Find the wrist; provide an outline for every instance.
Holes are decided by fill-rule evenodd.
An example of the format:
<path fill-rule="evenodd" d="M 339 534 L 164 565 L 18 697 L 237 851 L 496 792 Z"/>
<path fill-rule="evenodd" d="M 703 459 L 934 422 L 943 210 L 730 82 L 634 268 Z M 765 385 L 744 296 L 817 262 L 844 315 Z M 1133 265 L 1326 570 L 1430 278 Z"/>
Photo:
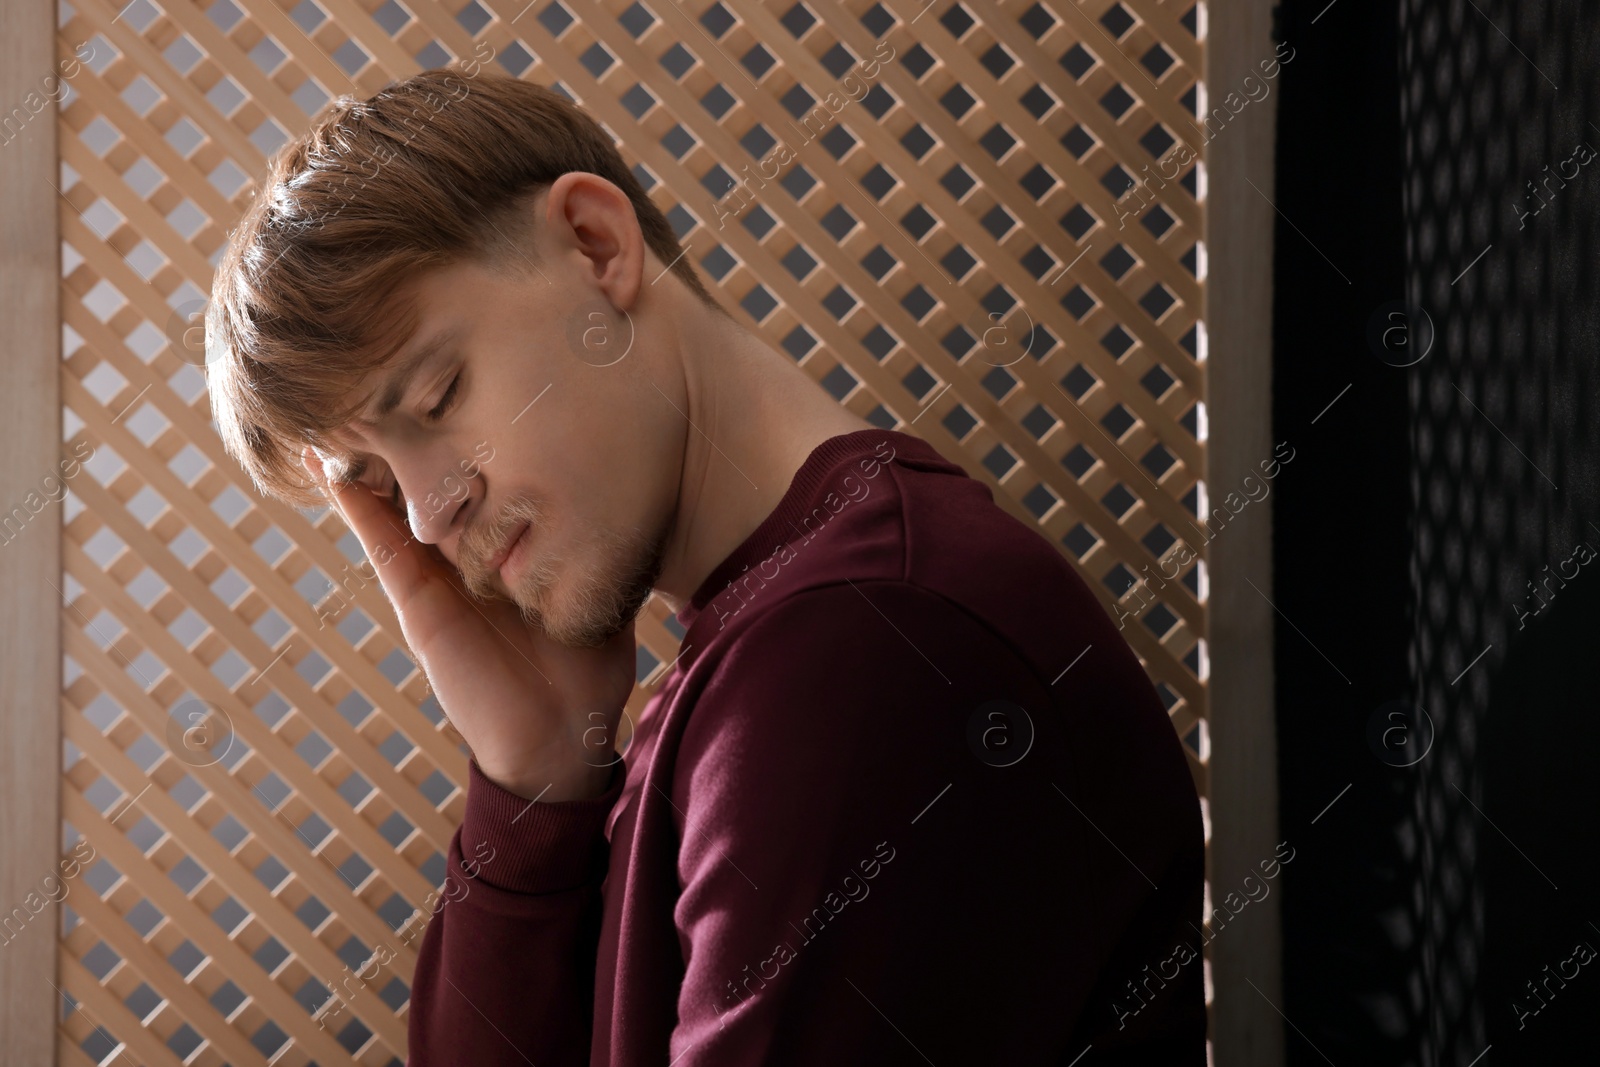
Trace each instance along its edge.
<path fill-rule="evenodd" d="M 556 769 L 519 768 L 513 772 L 479 766 L 483 775 L 503 790 L 527 800 L 552 803 L 592 799 L 605 793 L 611 784 L 614 764 L 610 763 L 598 766 L 581 763 L 577 766 L 569 765 Z"/>

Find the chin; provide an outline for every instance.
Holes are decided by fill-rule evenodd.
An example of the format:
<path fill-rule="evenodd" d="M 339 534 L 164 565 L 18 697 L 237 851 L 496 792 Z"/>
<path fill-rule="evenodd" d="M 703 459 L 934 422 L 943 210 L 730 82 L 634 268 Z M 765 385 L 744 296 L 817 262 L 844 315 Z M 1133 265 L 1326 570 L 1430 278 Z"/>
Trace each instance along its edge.
<path fill-rule="evenodd" d="M 593 648 L 601 646 L 627 627 L 644 607 L 662 567 L 662 543 L 622 537 L 609 530 L 607 536 L 595 538 L 595 545 L 603 552 L 601 559 L 563 567 L 560 560 L 544 555 L 526 562 L 511 597 L 526 623 L 539 626 L 554 641 L 570 648 Z"/>

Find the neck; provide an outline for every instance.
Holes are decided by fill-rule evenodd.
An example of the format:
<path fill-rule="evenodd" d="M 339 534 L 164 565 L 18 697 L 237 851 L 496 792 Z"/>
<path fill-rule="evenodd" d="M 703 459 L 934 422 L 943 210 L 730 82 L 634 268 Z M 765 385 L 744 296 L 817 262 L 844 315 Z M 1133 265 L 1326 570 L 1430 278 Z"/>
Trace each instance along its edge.
<path fill-rule="evenodd" d="M 677 509 L 654 590 L 674 613 L 682 609 L 717 565 L 742 543 L 779 504 L 798 469 L 816 446 L 834 436 L 868 428 L 872 425 L 842 407 L 788 357 L 742 327 L 703 307 L 685 293 L 685 307 L 676 321 L 676 343 L 687 415 Z"/>

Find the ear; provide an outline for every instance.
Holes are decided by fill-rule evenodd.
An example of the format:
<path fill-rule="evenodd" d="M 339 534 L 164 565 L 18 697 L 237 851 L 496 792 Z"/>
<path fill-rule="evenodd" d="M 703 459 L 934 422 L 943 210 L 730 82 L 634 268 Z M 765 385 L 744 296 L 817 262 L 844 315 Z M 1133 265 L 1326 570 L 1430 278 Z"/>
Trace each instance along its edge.
<path fill-rule="evenodd" d="M 615 307 L 627 311 L 640 297 L 646 261 L 655 262 L 647 250 L 635 210 L 627 195 L 611 181 L 590 172 L 572 171 L 561 175 L 549 187 L 545 201 L 543 231 L 552 244 L 553 258 L 565 258 L 574 252 L 583 264 L 585 285 L 595 285 Z"/>

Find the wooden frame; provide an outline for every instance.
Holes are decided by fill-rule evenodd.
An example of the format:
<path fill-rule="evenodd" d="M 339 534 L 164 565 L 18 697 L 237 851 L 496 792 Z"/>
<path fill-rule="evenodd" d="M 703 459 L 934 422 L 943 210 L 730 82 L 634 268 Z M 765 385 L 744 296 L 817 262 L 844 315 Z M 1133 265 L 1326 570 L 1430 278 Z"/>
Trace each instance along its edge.
<path fill-rule="evenodd" d="M 42 879 L 60 872 L 61 677 L 61 503 L 46 500 L 36 514 L 29 505 L 42 501 L 40 479 L 56 473 L 62 450 L 62 410 L 60 400 L 60 266 L 57 183 L 57 111 L 40 82 L 56 70 L 56 5 L 46 0 L 5 0 L 0 10 L 0 120 L 12 116 L 14 107 L 29 117 L 23 125 L 6 127 L 0 156 L 0 328 L 0 358 L 5 360 L 5 383 L 0 400 L 0 512 L 22 506 L 30 516 L 14 533 L 6 527 L 0 550 L 0 717 L 0 919 L 20 907 L 32 916 L 0 949 L 0 1063 L 42 1064 L 56 1062 L 58 904 L 39 894 Z M 34 916 L 29 896 L 45 906 Z"/>
<path fill-rule="evenodd" d="M 1272 265 L 1276 95 L 1267 95 L 1205 144 L 1208 266 L 1204 317 L 1210 339 L 1205 382 L 1209 429 L 1205 481 L 1215 500 L 1272 456 Z M 1208 877 L 1214 907 L 1263 861 L 1272 861 L 1279 838 L 1274 708 L 1271 496 L 1254 506 L 1264 509 L 1209 545 L 1210 764 Z M 1210 1023 L 1215 1064 L 1277 1067 L 1283 1063 L 1280 894 L 1270 893 L 1241 912 L 1239 931 L 1217 933 L 1211 945 L 1214 998 Z M 1205 65 L 1208 109 L 1241 90 L 1242 80 L 1275 54 L 1269 0 L 1230 0 L 1209 5 Z"/>

